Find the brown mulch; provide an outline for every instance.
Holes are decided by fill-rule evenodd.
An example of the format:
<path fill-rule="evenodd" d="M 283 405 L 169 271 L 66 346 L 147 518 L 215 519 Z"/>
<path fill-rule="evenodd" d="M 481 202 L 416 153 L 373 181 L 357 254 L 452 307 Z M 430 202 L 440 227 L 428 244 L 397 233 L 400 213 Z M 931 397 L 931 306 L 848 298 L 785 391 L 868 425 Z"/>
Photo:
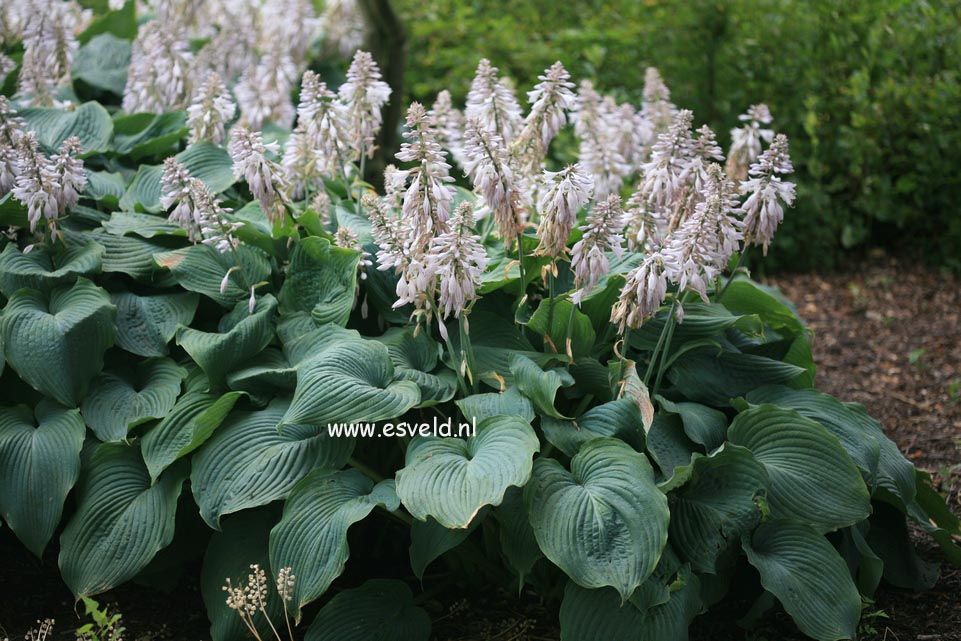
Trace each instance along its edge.
<path fill-rule="evenodd" d="M 844 400 L 862 403 L 917 466 L 933 474 L 957 514 L 961 512 L 961 280 L 914 263 L 877 254 L 834 274 L 781 275 L 767 279 L 794 301 L 801 316 L 814 331 L 814 355 L 819 367 L 817 387 Z M 452 596 L 437 595 L 424 604 L 433 612 L 435 638 L 447 641 L 548 641 L 557 639 L 556 611 L 526 594 L 520 599 L 494 591 L 470 596 L 455 592 Z M 961 641 L 961 569 L 943 565 L 941 578 L 936 588 L 922 594 L 882 587 L 868 612 L 883 612 L 862 621 L 861 639 L 872 641 Z M 5 530 L 0 531 L 0 619 L 12 641 L 22 639 L 25 625 L 37 617 L 56 616 L 61 622 L 59 639 L 73 639 L 62 631 L 76 626 L 70 595 L 58 579 L 55 557 L 48 556 L 40 566 Z M 137 586 L 126 586 L 101 598 L 122 611 L 128 631 L 127 641 L 194 640 L 207 638 L 204 613 L 195 582 L 186 581 L 170 596 Z M 753 631 L 743 631 L 734 623 L 746 611 L 739 607 L 718 607 L 696 620 L 691 632 L 691 641 L 802 641 L 783 612 L 770 615 Z M 938 548 L 922 537 L 919 541 L 922 557 L 939 560 Z M 200 574 L 194 567 L 186 575 Z"/>

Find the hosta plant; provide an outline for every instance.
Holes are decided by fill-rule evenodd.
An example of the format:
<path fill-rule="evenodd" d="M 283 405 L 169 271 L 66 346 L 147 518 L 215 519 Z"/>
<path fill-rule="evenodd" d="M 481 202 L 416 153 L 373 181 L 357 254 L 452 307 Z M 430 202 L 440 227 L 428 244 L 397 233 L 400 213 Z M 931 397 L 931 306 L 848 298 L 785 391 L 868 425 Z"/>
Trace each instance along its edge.
<path fill-rule="evenodd" d="M 907 533 L 911 522 L 935 538 L 953 563 L 961 562 L 959 519 L 864 409 L 816 391 L 809 332 L 788 300 L 746 276 L 740 258 L 752 245 L 766 251 L 794 194 L 788 145 L 762 104 L 745 113 L 726 158 L 712 131 L 671 103 L 668 89 L 652 68 L 639 108 L 573 83 L 561 62 L 549 67 L 523 103 L 490 62 L 482 60 L 462 111 L 443 93 L 431 108 L 410 104 L 396 166 L 386 168 L 380 193 L 364 180 L 390 90 L 371 55 L 357 51 L 339 88 L 304 67 L 315 49 L 309 19 L 281 35 L 260 12 L 275 4 L 311 13 L 310 3 L 237 3 L 237 15 L 216 4 L 158 3 L 139 20 L 130 2 L 93 19 L 71 3 L 50 3 L 44 20 L 4 8 L 6 97 L 0 97 L 0 268 L 2 371 L 0 390 L 0 513 L 5 524 L 36 556 L 56 545 L 61 576 L 79 600 L 135 580 L 155 582 L 202 554 L 201 584 L 215 641 L 286 634 L 282 620 L 307 639 L 429 639 L 432 632 L 421 591 L 442 564 L 455 584 L 535 590 L 558 603 L 562 639 L 684 640 L 689 623 L 730 594 L 755 600 L 749 619 L 778 604 L 814 640 L 854 639 L 862 606 L 883 580 L 900 587 L 930 587 L 937 570 L 916 556 Z M 296 109 L 290 101 L 292 71 L 303 71 Z M 561 130 L 577 145 L 551 147 Z M 244 39 L 230 21 L 250 21 Z"/>

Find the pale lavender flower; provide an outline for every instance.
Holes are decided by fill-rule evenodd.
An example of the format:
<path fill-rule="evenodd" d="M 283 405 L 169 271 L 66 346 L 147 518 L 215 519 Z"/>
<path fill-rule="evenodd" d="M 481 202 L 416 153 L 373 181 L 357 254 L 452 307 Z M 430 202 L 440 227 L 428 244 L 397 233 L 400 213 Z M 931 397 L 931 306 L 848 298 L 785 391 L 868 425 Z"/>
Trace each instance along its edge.
<path fill-rule="evenodd" d="M 620 134 L 615 123 L 616 114 L 605 109 L 604 101 L 596 91 L 590 81 L 585 80 L 580 84 L 573 116 L 575 133 L 580 140 L 579 151 L 579 163 L 594 180 L 595 197 L 602 200 L 609 194 L 617 192 L 631 169 L 618 149 Z"/>
<path fill-rule="evenodd" d="M 292 196 L 299 199 L 310 187 L 320 184 L 322 175 L 346 171 L 343 163 L 345 144 L 341 138 L 344 125 L 341 112 L 342 107 L 317 74 L 308 70 L 303 75 L 297 126 L 292 133 L 286 147 L 283 164 L 292 187 Z"/>
<path fill-rule="evenodd" d="M 443 89 L 438 95 L 428 114 L 432 127 L 439 132 L 447 150 L 458 165 L 464 168 L 465 160 L 462 137 L 462 132 L 464 128 L 464 115 L 460 111 L 453 107 L 450 92 Z"/>
<path fill-rule="evenodd" d="M 649 203 L 642 191 L 635 191 L 626 202 L 627 236 L 628 247 L 633 251 L 642 251 L 649 253 L 662 244 L 669 224 L 669 217 L 665 211 Z"/>
<path fill-rule="evenodd" d="M 190 240 L 213 246 L 217 251 L 224 253 L 239 246 L 240 242 L 235 233 L 243 224 L 239 222 L 231 222 L 227 217 L 231 210 L 221 208 L 221 203 L 202 180 L 191 177 L 187 169 L 174 158 L 169 156 L 164 163 L 164 169 L 161 180 L 161 204 L 166 209 L 173 208 L 168 218 L 186 231 Z M 225 292 L 229 279 L 230 273 L 240 268 L 235 267 L 228 271 L 221 285 L 221 292 Z"/>
<path fill-rule="evenodd" d="M 558 172 L 543 171 L 541 182 L 541 193 L 538 203 L 541 218 L 537 233 L 541 241 L 535 252 L 556 258 L 562 255 L 566 250 L 567 241 L 575 223 L 578 209 L 588 202 L 593 188 L 592 178 L 585 173 L 580 165 L 576 163 Z"/>
<path fill-rule="evenodd" d="M 407 140 L 396 155 L 397 159 L 406 162 L 414 162 L 420 165 L 411 170 L 412 179 L 404 196 L 402 208 L 404 218 L 408 221 L 410 231 L 409 252 L 416 257 L 428 250 L 431 237 L 447 232 L 450 209 L 455 191 L 449 184 L 454 179 L 449 176 L 450 165 L 446 162 L 444 153 L 437 139 L 437 132 L 431 127 L 424 106 L 415 102 L 410 105 L 406 121 L 408 129 L 403 135 Z"/>
<path fill-rule="evenodd" d="M 367 280 L 367 269 L 373 265 L 369 253 L 365 251 L 360 243 L 357 235 L 354 231 L 347 227 L 341 226 L 337 230 L 334 236 L 334 243 L 336 246 L 360 252 L 360 259 L 358 265 L 358 273 L 361 280 Z"/>
<path fill-rule="evenodd" d="M 17 155 L 17 144 L 24 131 L 24 123 L 16 114 L 16 110 L 11 106 L 8 99 L 4 96 L 0 96 L 0 197 L 6 195 L 14 186 L 18 172 Z"/>
<path fill-rule="evenodd" d="M 24 54 L 18 79 L 18 93 L 25 98 L 24 104 L 43 106 L 54 106 L 54 94 L 59 87 L 69 86 L 73 59 L 78 47 L 74 34 L 83 19 L 70 3 L 45 0 L 32 5 L 24 14 L 23 35 Z"/>
<path fill-rule="evenodd" d="M 267 120 L 284 127 L 289 127 L 294 120 L 295 110 L 290 97 L 297 75 L 297 69 L 288 53 L 284 50 L 283 43 L 274 43 L 260 58 L 257 64 L 244 73 L 234 89 L 241 114 L 241 123 L 252 129 L 261 129 Z"/>
<path fill-rule="evenodd" d="M 567 121 L 566 112 L 574 106 L 575 96 L 571 89 L 575 86 L 570 80 L 570 75 L 559 60 L 538 77 L 540 81 L 528 94 L 531 109 L 525 120 L 523 128 L 518 136 L 514 148 L 517 164 L 527 176 L 534 174 L 546 155 L 550 142 Z"/>
<path fill-rule="evenodd" d="M 215 145 L 221 145 L 225 138 L 225 125 L 231 121 L 236 112 L 236 105 L 221 78 L 216 72 L 209 72 L 203 84 L 195 90 L 192 103 L 187 108 L 188 119 L 187 124 L 191 130 L 189 139 L 191 143 L 203 140 L 209 141 Z"/>
<path fill-rule="evenodd" d="M 579 305 L 582 299 L 592 291 L 602 277 L 608 274 L 610 267 L 606 253 L 611 252 L 618 258 L 622 256 L 624 239 L 620 232 L 624 226 L 621 198 L 612 193 L 605 200 L 598 202 L 588 216 L 585 225 L 580 228 L 584 233 L 582 239 L 573 245 L 571 268 L 575 275 L 574 287 L 576 291 L 571 296 L 572 301 Z"/>
<path fill-rule="evenodd" d="M 464 135 L 464 169 L 474 185 L 475 190 L 490 210 L 502 239 L 507 247 L 512 246 L 520 233 L 526 220 L 526 214 L 520 194 L 514 183 L 513 174 L 509 164 L 508 153 L 500 136 L 488 129 L 478 121 L 467 119 Z"/>
<path fill-rule="evenodd" d="M 670 92 L 656 68 L 650 67 L 646 69 L 643 93 L 643 99 L 641 113 L 642 118 L 649 123 L 651 136 L 647 144 L 653 143 L 655 136 L 666 131 L 675 119 L 677 108 L 670 100 Z"/>
<path fill-rule="evenodd" d="M 297 68 L 306 63 L 311 45 L 320 34 L 322 21 L 316 14 L 312 0 L 271 0 L 261 5 L 261 22 L 263 26 L 261 41 L 269 46 L 280 47 Z"/>
<path fill-rule="evenodd" d="M 356 50 L 363 46 L 367 31 L 367 26 L 362 12 L 356 0 L 327 0 L 324 4 L 324 9 L 320 20 L 324 34 L 323 43 L 325 48 L 329 48 L 344 58 L 351 56 Z"/>
<path fill-rule="evenodd" d="M 321 225 L 325 227 L 331 222 L 332 204 L 330 197 L 324 189 L 319 189 L 311 200 L 310 208 L 318 215 Z"/>
<path fill-rule="evenodd" d="M 689 161 L 680 177 L 681 181 L 687 184 L 690 192 L 699 193 L 705 189 L 708 181 L 708 173 L 711 166 L 724 159 L 723 152 L 717 143 L 715 133 L 705 124 L 697 130 L 698 137 L 691 148 Z"/>
<path fill-rule="evenodd" d="M 87 182 L 83 161 L 78 156 L 82 152 L 80 139 L 74 135 L 64 140 L 57 153 L 51 159 L 53 166 L 53 172 L 59 187 L 57 198 L 60 216 L 64 215 L 66 211 L 76 205 L 79 200 L 79 196 L 83 191 Z"/>
<path fill-rule="evenodd" d="M 410 171 L 406 170 L 400 170 L 394 164 L 389 164 L 385 167 L 384 174 L 384 200 L 392 208 L 397 209 L 401 207 Z"/>
<path fill-rule="evenodd" d="M 381 80 L 380 70 L 370 53 L 363 51 L 356 51 L 348 71 L 346 81 L 340 86 L 339 95 L 345 106 L 345 118 L 346 124 L 345 141 L 353 153 L 352 161 L 363 156 L 372 157 L 375 150 L 375 138 L 382 125 L 381 109 L 389 100 L 391 93 L 391 87 Z"/>
<path fill-rule="evenodd" d="M 268 153 L 276 155 L 279 151 L 277 143 L 264 144 L 261 132 L 254 132 L 242 126 L 236 126 L 232 131 L 228 151 L 233 162 L 233 174 L 238 179 L 245 179 L 254 197 L 258 199 L 263 211 L 271 223 L 275 224 L 283 220 L 288 189 L 282 167 L 268 157 Z"/>
<path fill-rule="evenodd" d="M 176 224 L 188 234 L 188 238 L 195 243 L 203 239 L 200 229 L 200 222 L 195 214 L 195 207 L 192 201 L 189 185 L 191 177 L 186 168 L 173 157 L 169 157 L 164 160 L 161 178 L 161 194 L 160 201 L 163 208 L 170 211 L 168 220 Z"/>
<path fill-rule="evenodd" d="M 483 128 L 495 132 L 502 140 L 506 146 L 510 144 L 514 135 L 522 125 L 521 108 L 513 92 L 497 75 L 498 69 L 492 66 L 489 60 L 481 59 L 476 70 L 467 98 L 464 117 L 477 121 Z"/>
<path fill-rule="evenodd" d="M 629 272 L 618 299 L 612 307 L 610 322 L 618 326 L 619 332 L 623 334 L 627 328 L 636 329 L 642 326 L 644 322 L 654 317 L 666 298 L 668 282 L 668 272 L 677 270 L 672 257 L 659 251 L 654 251 L 642 263 Z"/>
<path fill-rule="evenodd" d="M 693 115 L 689 110 L 680 110 L 667 132 L 660 134 L 653 147 L 651 160 L 643 165 L 643 178 L 638 189 L 650 203 L 658 207 L 670 207 L 682 194 L 683 178 L 690 162 L 694 142 L 690 131 Z"/>
<path fill-rule="evenodd" d="M 128 113 L 145 112 L 158 113 L 183 108 L 189 96 L 192 61 L 193 57 L 186 36 L 170 24 L 162 24 L 158 19 L 147 23 L 141 27 L 134 42 L 122 104 L 124 110 Z"/>
<path fill-rule="evenodd" d="M 749 168 L 758 158 L 761 152 L 762 141 L 770 143 L 774 136 L 773 130 L 762 127 L 771 123 L 773 119 L 769 109 L 766 104 L 757 104 L 750 107 L 746 113 L 739 116 L 739 120 L 746 123 L 743 127 L 731 129 L 732 143 L 728 154 L 727 171 L 733 180 L 742 180 L 747 177 Z"/>
<path fill-rule="evenodd" d="M 18 175 L 11 195 L 28 207 L 28 217 L 31 232 L 35 231 L 41 219 L 45 219 L 56 238 L 56 224 L 60 211 L 59 203 L 61 188 L 54 168 L 39 150 L 39 145 L 35 132 L 29 132 L 20 136 L 17 149 L 17 159 Z"/>
<path fill-rule="evenodd" d="M 477 292 L 488 261 L 486 252 L 478 237 L 473 231 L 473 209 L 470 202 L 465 201 L 458 206 L 450 221 L 450 230 L 434 238 L 431 244 L 428 256 L 429 272 L 439 280 L 438 295 L 438 308 L 443 317 L 447 318 L 453 313 L 455 318 L 460 316 L 478 296 Z"/>
<path fill-rule="evenodd" d="M 370 221 L 372 238 L 379 249 L 376 254 L 379 270 L 395 269 L 395 271 L 402 270 L 406 264 L 407 260 L 405 249 L 406 233 L 403 229 L 400 220 L 386 202 L 371 192 L 367 192 L 362 198 L 362 206 Z"/>
<path fill-rule="evenodd" d="M 787 137 L 779 133 L 770 146 L 750 169 L 751 178 L 740 185 L 740 194 L 750 194 L 741 207 L 745 211 L 744 224 L 744 234 L 747 245 L 761 245 L 765 255 L 776 230 L 783 218 L 783 203 L 788 206 L 792 206 L 795 196 L 795 184 L 788 182 L 782 182 L 780 176 L 775 175 L 793 173 L 793 167 L 789 155 Z"/>

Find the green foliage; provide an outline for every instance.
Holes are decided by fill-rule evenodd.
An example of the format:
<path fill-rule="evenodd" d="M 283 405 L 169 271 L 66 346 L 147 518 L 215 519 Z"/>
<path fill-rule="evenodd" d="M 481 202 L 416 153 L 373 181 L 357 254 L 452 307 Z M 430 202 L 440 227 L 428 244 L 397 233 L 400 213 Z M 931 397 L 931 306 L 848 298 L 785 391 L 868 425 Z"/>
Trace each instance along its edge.
<path fill-rule="evenodd" d="M 789 135 L 798 185 L 798 204 L 789 211 L 772 255 L 763 265 L 799 270 L 832 265 L 849 249 L 871 244 L 920 252 L 930 261 L 961 271 L 961 219 L 954 215 L 961 187 L 955 167 L 961 163 L 961 75 L 954 61 L 961 57 L 957 7 L 946 3 L 922 3 L 894 0 L 866 3 L 839 3 L 828 0 L 696 0 L 692 2 L 523 2 L 519 3 L 399 0 L 398 7 L 410 30 L 409 90 L 413 98 L 429 104 L 440 90 L 450 89 L 456 103 L 463 100 L 480 51 L 524 88 L 555 60 L 562 59 L 576 77 L 592 78 L 599 88 L 639 102 L 645 67 L 658 66 L 677 104 L 688 106 L 718 133 L 723 147 L 730 143 L 726 132 L 739 124 L 736 116 L 761 95 L 774 114 L 776 129 Z"/>

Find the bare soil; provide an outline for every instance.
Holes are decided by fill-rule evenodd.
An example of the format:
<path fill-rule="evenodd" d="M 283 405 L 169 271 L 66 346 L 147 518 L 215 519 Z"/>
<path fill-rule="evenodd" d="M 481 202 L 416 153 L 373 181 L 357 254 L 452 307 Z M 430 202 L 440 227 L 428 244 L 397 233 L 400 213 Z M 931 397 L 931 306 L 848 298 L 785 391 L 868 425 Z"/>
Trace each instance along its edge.
<path fill-rule="evenodd" d="M 860 402 L 883 423 L 888 433 L 918 467 L 932 473 L 956 513 L 961 513 L 961 280 L 911 262 L 876 254 L 835 274 L 781 275 L 768 279 L 794 301 L 800 314 L 815 332 L 814 355 L 819 367 L 817 387 L 846 401 Z M 435 638 L 446 641 L 553 641 L 558 639 L 557 612 L 528 593 L 519 598 L 500 592 L 470 594 L 454 592 L 432 596 L 425 604 L 433 613 Z M 5 529 L 0 531 L 0 636 L 19 641 L 35 619 L 51 616 L 58 620 L 56 639 L 74 640 L 68 632 L 78 625 L 71 597 L 59 580 L 54 552 L 38 563 Z M 961 569 L 943 565 L 940 581 L 934 589 L 922 594 L 882 587 L 868 612 L 881 612 L 863 620 L 861 638 L 870 641 L 961 641 Z M 196 581 L 184 580 L 169 594 L 133 584 L 100 597 L 114 611 L 122 611 L 129 641 L 194 641 L 207 638 L 206 620 Z M 745 613 L 747 604 L 723 603 L 696 620 L 691 632 L 691 641 L 802 641 L 785 614 L 774 612 L 751 631 L 742 630 L 735 622 Z M 931 560 L 940 559 L 936 546 L 919 537 L 922 556 Z M 184 577 L 198 577 L 199 567 L 187 567 Z"/>

